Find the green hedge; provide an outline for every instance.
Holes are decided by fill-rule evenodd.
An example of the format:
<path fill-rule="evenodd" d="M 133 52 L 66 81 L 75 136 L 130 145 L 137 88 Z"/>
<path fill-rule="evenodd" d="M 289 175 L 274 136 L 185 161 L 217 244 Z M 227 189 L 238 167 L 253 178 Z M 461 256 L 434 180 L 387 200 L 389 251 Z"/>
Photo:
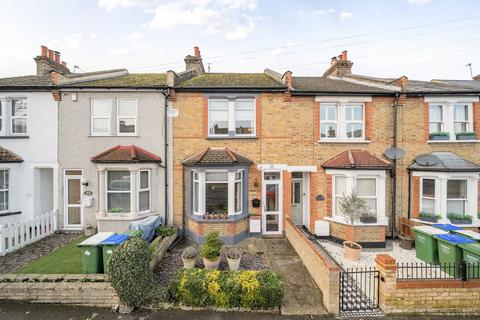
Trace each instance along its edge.
<path fill-rule="evenodd" d="M 175 274 L 171 281 L 169 286 L 171 297 L 174 301 L 190 306 L 213 306 L 227 308 L 234 308 L 238 307 L 258 309 L 261 308 L 273 308 L 281 305 L 283 297 L 283 279 L 280 274 L 269 271 L 230 271 L 224 272 L 216 270 L 192 269 L 180 269 Z"/>

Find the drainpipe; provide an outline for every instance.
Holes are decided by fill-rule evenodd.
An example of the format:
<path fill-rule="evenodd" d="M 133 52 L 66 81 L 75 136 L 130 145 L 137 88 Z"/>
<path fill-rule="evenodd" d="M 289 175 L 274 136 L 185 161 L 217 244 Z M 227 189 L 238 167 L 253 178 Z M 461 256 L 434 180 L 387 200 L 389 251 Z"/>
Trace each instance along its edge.
<path fill-rule="evenodd" d="M 165 226 L 169 225 L 168 224 L 168 220 L 169 212 L 168 207 L 169 203 L 168 200 L 169 194 L 168 190 L 169 186 L 168 181 L 169 176 L 168 175 L 168 145 L 169 147 L 168 140 L 168 119 L 167 115 L 168 105 L 168 98 L 170 94 L 170 89 L 168 87 L 167 92 L 161 91 L 161 92 L 164 97 L 164 140 L 165 138 L 164 155 L 165 159 L 164 166 L 164 176 L 165 180 L 164 184 L 165 190 L 165 197 L 164 201 L 165 213 Z"/>
<path fill-rule="evenodd" d="M 411 215 L 411 184 L 412 174 L 411 170 L 409 170 L 408 181 L 408 219 L 410 219 Z"/>
<path fill-rule="evenodd" d="M 396 237 L 396 222 L 397 192 L 396 185 L 397 179 L 396 174 L 397 164 L 397 160 L 393 158 L 393 168 L 391 173 L 392 179 L 392 213 L 391 232 L 391 236 L 394 240 Z M 395 96 L 393 107 L 393 114 L 394 118 L 393 125 L 393 147 L 396 148 L 397 146 L 397 110 L 399 95 L 398 91 Z"/>

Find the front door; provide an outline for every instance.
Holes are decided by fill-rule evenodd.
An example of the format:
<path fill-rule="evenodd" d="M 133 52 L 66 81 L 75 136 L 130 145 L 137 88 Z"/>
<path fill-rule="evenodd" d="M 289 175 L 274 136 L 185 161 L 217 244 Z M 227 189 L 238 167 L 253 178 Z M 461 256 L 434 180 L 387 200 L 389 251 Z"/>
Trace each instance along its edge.
<path fill-rule="evenodd" d="M 65 194 L 64 227 L 67 229 L 74 229 L 83 227 L 83 208 L 81 204 L 82 184 L 81 185 L 82 175 L 82 170 L 65 170 L 65 185 L 64 190 Z"/>
<path fill-rule="evenodd" d="M 292 192 L 291 196 L 292 220 L 295 225 L 303 225 L 303 212 L 304 214 L 303 205 L 303 181 L 301 173 L 292 173 L 291 193 Z"/>
<path fill-rule="evenodd" d="M 262 195 L 263 205 L 262 224 L 263 234 L 282 234 L 282 208 L 281 181 L 281 172 L 263 172 Z"/>

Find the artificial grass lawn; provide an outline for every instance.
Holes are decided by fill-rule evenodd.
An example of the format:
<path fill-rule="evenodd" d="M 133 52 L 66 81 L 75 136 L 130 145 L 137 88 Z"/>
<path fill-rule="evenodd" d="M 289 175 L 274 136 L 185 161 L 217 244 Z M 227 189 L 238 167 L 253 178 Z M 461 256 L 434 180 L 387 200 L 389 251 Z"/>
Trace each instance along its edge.
<path fill-rule="evenodd" d="M 88 237 L 82 236 L 81 238 L 77 239 L 47 255 L 36 260 L 17 270 L 15 273 L 20 274 L 83 274 L 82 263 L 82 251 L 76 245 L 86 239 Z"/>

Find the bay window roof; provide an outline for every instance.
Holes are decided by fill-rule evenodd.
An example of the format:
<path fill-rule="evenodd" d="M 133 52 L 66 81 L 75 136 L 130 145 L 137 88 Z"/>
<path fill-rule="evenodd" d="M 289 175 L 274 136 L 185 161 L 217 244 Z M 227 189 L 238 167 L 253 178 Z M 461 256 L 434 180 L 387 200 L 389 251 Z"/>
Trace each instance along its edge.
<path fill-rule="evenodd" d="M 0 163 L 22 162 L 23 162 L 23 159 L 19 156 L 13 152 L 5 148 L 1 147 L 0 148 Z"/>
<path fill-rule="evenodd" d="M 372 170 L 385 169 L 390 169 L 391 167 L 390 163 L 384 160 L 377 157 L 369 152 L 365 150 L 347 150 L 326 161 L 322 166 L 327 169 L 368 169 Z"/>
<path fill-rule="evenodd" d="M 455 154 L 450 152 L 433 152 L 428 154 L 424 154 L 416 157 L 413 163 L 409 167 L 408 169 L 414 171 L 424 171 L 447 172 L 480 172 L 480 166 L 462 158 Z"/>
<path fill-rule="evenodd" d="M 160 157 L 144 149 L 134 145 L 127 146 L 117 145 L 93 157 L 91 161 L 95 163 L 158 163 L 162 162 Z"/>
<path fill-rule="evenodd" d="M 208 147 L 202 151 L 192 156 L 185 159 L 182 163 L 188 166 L 217 165 L 229 165 L 244 164 L 249 165 L 253 163 L 251 160 L 240 154 L 227 148 L 228 147 L 220 148 L 212 148 Z"/>

